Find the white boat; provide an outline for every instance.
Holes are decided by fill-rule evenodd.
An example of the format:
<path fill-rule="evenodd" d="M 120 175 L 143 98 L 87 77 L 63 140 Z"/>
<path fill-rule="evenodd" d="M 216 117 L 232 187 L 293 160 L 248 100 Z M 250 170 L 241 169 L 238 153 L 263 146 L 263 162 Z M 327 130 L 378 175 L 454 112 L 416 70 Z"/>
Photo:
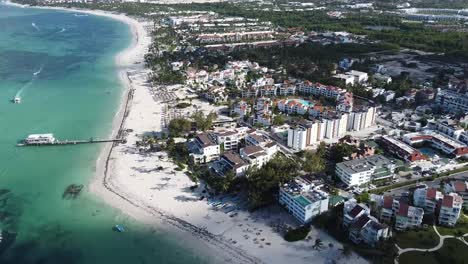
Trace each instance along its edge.
<path fill-rule="evenodd" d="M 16 105 L 17 104 L 21 103 L 21 98 L 19 97 L 14 97 L 13 101 Z"/>
<path fill-rule="evenodd" d="M 49 133 L 47 134 L 32 134 L 30 135 L 24 140 L 24 144 L 29 145 L 43 145 L 52 144 L 56 142 L 56 139 L 55 139 L 53 134 Z"/>

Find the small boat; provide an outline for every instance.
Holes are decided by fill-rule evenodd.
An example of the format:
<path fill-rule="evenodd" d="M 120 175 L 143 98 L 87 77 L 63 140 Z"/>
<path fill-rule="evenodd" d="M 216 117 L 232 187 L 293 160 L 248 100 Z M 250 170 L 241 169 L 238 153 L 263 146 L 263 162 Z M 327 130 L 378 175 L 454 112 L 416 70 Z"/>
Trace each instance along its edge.
<path fill-rule="evenodd" d="M 13 103 L 18 104 L 22 103 L 21 102 L 21 98 L 19 97 L 14 97 L 13 101 L 12 99 Z"/>
<path fill-rule="evenodd" d="M 119 232 L 124 232 L 125 230 L 124 226 L 122 225 L 117 224 L 117 226 L 116 224 L 113 228 L 114 231 Z"/>

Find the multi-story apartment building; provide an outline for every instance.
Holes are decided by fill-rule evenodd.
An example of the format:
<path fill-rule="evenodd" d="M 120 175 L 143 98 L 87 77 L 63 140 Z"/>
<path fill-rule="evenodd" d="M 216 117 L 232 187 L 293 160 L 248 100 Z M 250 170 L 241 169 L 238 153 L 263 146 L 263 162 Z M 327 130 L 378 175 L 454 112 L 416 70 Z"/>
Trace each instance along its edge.
<path fill-rule="evenodd" d="M 347 129 L 349 131 L 359 131 L 361 130 L 372 126 L 375 125 L 376 112 L 376 108 L 374 106 L 371 106 L 367 107 L 363 107 L 359 109 L 354 109 L 349 115 Z"/>
<path fill-rule="evenodd" d="M 250 165 L 240 157 L 240 155 L 234 152 L 225 152 L 220 156 L 218 160 L 210 165 L 210 169 L 212 170 L 220 176 L 223 177 L 228 173 L 231 172 L 236 176 L 243 176 L 247 170 Z"/>
<path fill-rule="evenodd" d="M 445 119 L 437 122 L 436 121 L 435 128 L 437 131 L 442 133 L 457 140 L 461 137 L 460 136 L 464 131 L 463 127 L 458 126 L 456 122 L 453 120 L 449 119 Z"/>
<path fill-rule="evenodd" d="M 305 81 L 301 83 L 300 83 L 298 87 L 298 91 L 305 94 L 309 94 L 319 96 L 323 96 L 329 98 L 333 98 L 337 101 L 338 97 L 347 91 L 343 89 L 338 87 L 333 86 L 329 86 L 318 83 L 313 83 L 309 81 Z"/>
<path fill-rule="evenodd" d="M 348 118 L 348 114 L 345 113 L 326 117 L 312 121 L 304 121 L 294 126 L 291 126 L 288 130 L 288 147 L 299 150 L 303 150 L 308 146 L 313 145 L 318 143 L 325 138 L 333 139 L 343 137 L 346 133 L 347 122 Z"/>
<path fill-rule="evenodd" d="M 405 160 L 405 161 L 412 162 L 420 160 L 424 160 L 425 158 L 421 152 L 414 148 L 399 140 L 398 140 L 391 136 L 386 135 L 382 135 L 384 136 L 380 137 L 380 142 L 383 147 L 389 152 Z"/>
<path fill-rule="evenodd" d="M 310 102 L 305 100 L 299 99 L 282 99 L 284 100 L 279 100 L 277 104 L 279 112 L 280 111 L 289 114 L 294 114 L 303 115 L 307 113 L 313 104 Z"/>
<path fill-rule="evenodd" d="M 456 180 L 458 181 L 453 181 L 449 182 L 444 185 L 444 192 L 447 193 L 456 193 L 463 198 L 463 207 L 464 209 L 468 209 L 468 184 L 466 181 Z"/>
<path fill-rule="evenodd" d="M 386 240 L 389 236 L 389 229 L 387 225 L 385 224 L 380 223 L 377 219 L 371 216 L 369 216 L 369 220 L 363 227 L 360 233 L 360 234 L 362 238 L 362 242 L 373 247 L 377 245 L 380 242 Z"/>
<path fill-rule="evenodd" d="M 285 81 L 284 83 L 277 85 L 279 91 L 279 95 L 282 96 L 290 96 L 295 94 L 296 92 L 296 85 L 288 81 Z"/>
<path fill-rule="evenodd" d="M 421 185 L 416 188 L 413 193 L 413 202 L 414 206 L 423 208 L 426 214 L 433 214 L 436 210 L 439 200 L 441 200 L 443 196 L 442 193 L 435 188 L 428 188 L 427 185 Z"/>
<path fill-rule="evenodd" d="M 262 146 L 270 142 L 270 139 L 266 136 L 254 130 L 255 131 L 252 131 L 245 136 L 245 141 L 247 146 L 253 145 L 258 146 Z"/>
<path fill-rule="evenodd" d="M 226 151 L 233 150 L 237 150 L 239 142 L 239 137 L 237 132 L 235 131 L 219 131 L 221 132 L 210 134 L 210 135 L 220 147 Z"/>
<path fill-rule="evenodd" d="M 425 185 L 421 185 L 414 191 L 413 196 L 414 205 L 418 207 L 424 208 L 425 213 L 430 214 L 435 214 L 440 225 L 450 226 L 454 226 L 457 222 L 462 210 L 463 204 L 463 198 L 456 193 L 452 192 L 453 188 L 457 189 L 455 182 L 452 186 L 448 186 L 445 188 L 446 194 L 444 195 L 435 188 L 429 188 Z M 462 186 L 459 186 L 461 190 Z"/>
<path fill-rule="evenodd" d="M 296 177 L 294 180 L 280 187 L 279 196 L 279 203 L 285 207 L 292 215 L 302 223 L 310 222 L 314 217 L 327 211 L 328 210 L 329 194 L 321 190 L 311 180 L 304 177 Z"/>
<path fill-rule="evenodd" d="M 233 106 L 231 114 L 236 114 L 241 118 L 242 118 L 250 113 L 251 109 L 250 105 L 245 101 L 241 101 L 239 102 Z"/>
<path fill-rule="evenodd" d="M 406 202 L 395 199 L 391 196 L 384 196 L 381 202 L 378 206 L 380 207 L 380 221 L 384 222 L 389 223 L 394 219 L 395 226 L 395 230 L 402 231 L 407 229 L 411 229 L 419 227 L 422 223 L 423 218 L 424 214 L 424 209 L 408 205 Z"/>
<path fill-rule="evenodd" d="M 259 168 L 261 167 L 268 162 L 271 158 L 271 156 L 266 153 L 265 149 L 259 146 L 249 146 L 242 148 L 240 151 L 240 155 L 244 160 L 248 162 L 250 166 L 255 166 Z"/>
<path fill-rule="evenodd" d="M 395 229 L 398 231 L 404 231 L 404 230 L 417 228 L 421 226 L 424 214 L 424 210 L 423 209 L 418 207 L 410 206 L 405 203 L 401 202 L 400 201 L 398 210 L 395 214 Z"/>
<path fill-rule="evenodd" d="M 456 111 L 468 112 L 468 95 L 465 93 L 459 92 L 455 90 L 445 89 L 446 90 L 439 89 L 438 88 L 437 93 L 435 100 L 436 103 L 441 106 L 444 110 L 449 111 L 458 112 Z"/>
<path fill-rule="evenodd" d="M 449 155 L 457 156 L 464 156 L 468 154 L 468 146 L 465 144 L 455 139 L 451 138 L 444 134 L 435 131 L 429 130 L 425 130 L 425 131 L 413 133 L 409 133 L 403 136 L 403 141 L 411 145 L 415 144 L 428 143 L 434 148 L 439 150 Z"/>
<path fill-rule="evenodd" d="M 462 209 L 463 199 L 458 194 L 454 193 L 443 195 L 443 199 L 441 200 L 439 213 L 438 222 L 440 225 L 451 226 L 455 226 L 461 213 Z"/>
<path fill-rule="evenodd" d="M 260 96 L 263 97 L 269 97 L 276 96 L 277 94 L 277 90 L 278 90 L 276 86 L 274 85 L 265 85 L 257 87 L 260 93 Z"/>
<path fill-rule="evenodd" d="M 364 243 L 371 246 L 375 246 L 379 241 L 385 240 L 390 236 L 388 228 L 385 224 L 381 224 L 378 220 L 370 215 L 370 209 L 366 206 L 362 204 L 357 204 L 356 200 L 352 199 L 344 203 L 343 216 L 343 225 L 348 231 L 349 238 L 352 242 L 357 244 Z"/>
<path fill-rule="evenodd" d="M 394 162 L 381 155 L 375 155 L 367 157 L 343 162 L 337 164 L 335 171 L 336 175 L 340 178 L 340 180 L 348 186 L 360 186 L 367 183 L 371 182 L 373 180 L 378 180 L 395 177 L 394 176 L 395 165 Z"/>
<path fill-rule="evenodd" d="M 395 199 L 394 200 L 392 196 L 384 196 L 382 200 L 382 203 L 380 209 L 380 221 L 388 223 L 392 220 L 396 211 L 398 210 L 399 206 L 399 201 Z"/>
<path fill-rule="evenodd" d="M 296 126 L 294 127 L 290 127 L 288 130 L 287 146 L 295 150 L 304 150 L 308 144 L 307 143 L 307 128 L 306 128 L 302 126 Z"/>
<path fill-rule="evenodd" d="M 220 154 L 220 146 L 210 137 L 208 133 L 203 133 L 196 136 L 189 144 L 190 157 L 197 163 L 204 163 L 209 162 L 217 158 Z"/>
<path fill-rule="evenodd" d="M 254 106 L 254 110 L 257 111 L 269 111 L 273 110 L 273 102 L 270 98 L 262 97 L 257 99 L 255 104 Z"/>
<path fill-rule="evenodd" d="M 364 215 L 368 215 L 370 214 L 370 210 L 366 205 L 362 204 L 358 204 L 355 199 L 350 199 L 344 203 L 343 212 L 343 221 L 342 223 L 345 228 L 349 227 L 353 222 L 361 216 Z"/>

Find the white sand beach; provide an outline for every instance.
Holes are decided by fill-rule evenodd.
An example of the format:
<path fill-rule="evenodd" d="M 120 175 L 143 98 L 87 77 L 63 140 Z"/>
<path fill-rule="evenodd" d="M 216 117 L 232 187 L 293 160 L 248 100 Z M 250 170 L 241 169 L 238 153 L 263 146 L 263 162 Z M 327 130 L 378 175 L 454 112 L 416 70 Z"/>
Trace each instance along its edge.
<path fill-rule="evenodd" d="M 280 224 L 297 225 L 294 219 L 281 208 L 274 206 L 251 213 L 247 211 L 230 197 L 214 197 L 208 202 L 202 184 L 195 191 L 189 188 L 195 184 L 182 172 L 174 170 L 176 167 L 163 152 L 141 153 L 135 142 L 140 140 L 142 135 L 162 131 L 162 121 L 166 104 L 153 97 L 152 92 L 146 82 L 148 70 L 144 69 L 143 57 L 151 41 L 142 24 L 136 20 L 122 15 L 98 11 L 63 9 L 74 12 L 81 12 L 108 17 L 119 20 L 129 25 L 134 36 L 133 43 L 116 57 L 116 62 L 119 68 L 119 77 L 125 87 L 119 109 L 115 117 L 112 134 L 114 138 L 120 131 L 131 130 L 126 137 L 128 143 L 116 145 L 107 144 L 103 148 L 96 165 L 96 174 L 89 186 L 89 190 L 110 205 L 141 222 L 169 231 L 195 249 L 200 251 L 200 255 L 208 255 L 217 263 L 351 263 L 367 263 L 355 254 L 346 257 L 341 253 L 342 246 L 324 232 L 319 230 L 312 230 L 308 240 L 292 243 L 286 242 L 276 230 Z M 312 248 L 317 238 L 323 242 L 323 247 L 318 250 Z M 206 199 L 200 200 L 203 195 Z"/>
<path fill-rule="evenodd" d="M 128 143 L 116 145 L 109 154 L 109 145 L 105 148 L 97 164 L 97 175 L 90 189 L 110 204 L 135 218 L 148 224 L 153 224 L 167 228 L 181 230 L 177 232 L 185 240 L 204 241 L 203 245 L 198 245 L 221 262 L 242 263 L 302 263 L 306 262 L 319 263 L 366 263 L 363 259 L 355 255 L 344 257 L 341 250 L 342 246 L 323 231 L 312 230 L 309 241 L 288 243 L 273 229 L 279 223 L 297 225 L 294 219 L 281 208 L 275 207 L 251 213 L 243 209 L 232 206 L 218 210 L 205 199 L 200 201 L 201 196 L 207 196 L 203 193 L 204 185 L 193 191 L 189 188 L 195 184 L 184 173 L 174 170 L 176 166 L 169 160 L 164 152 L 141 154 L 135 142 L 141 139 L 142 135 L 160 132 L 167 105 L 161 101 L 158 95 L 154 95 L 146 81 L 147 71 L 140 68 L 130 75 L 130 81 L 123 77 L 122 82 L 135 90 L 128 106 L 128 113 L 123 124 L 123 129 L 131 129 L 126 138 Z M 124 99 L 114 129 L 114 134 L 118 131 L 126 103 Z M 317 238 L 322 240 L 324 247 L 320 250 L 313 250 L 312 246 Z M 132 23 L 135 34 L 142 34 L 142 27 Z M 129 60 L 130 52 L 119 56 Z M 137 56 L 132 58 L 138 61 L 137 57 L 144 55 L 137 52 Z M 216 203 L 217 196 L 212 202 Z M 145 41 L 144 37 L 137 37 Z M 230 198 L 225 198 L 225 203 Z"/>

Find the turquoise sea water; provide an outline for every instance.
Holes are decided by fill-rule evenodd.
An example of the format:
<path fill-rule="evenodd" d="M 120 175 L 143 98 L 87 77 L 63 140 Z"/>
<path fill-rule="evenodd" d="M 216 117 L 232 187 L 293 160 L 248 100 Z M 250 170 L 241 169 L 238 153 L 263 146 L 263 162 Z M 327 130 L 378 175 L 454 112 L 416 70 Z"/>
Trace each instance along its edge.
<path fill-rule="evenodd" d="M 117 108 L 122 91 L 114 64 L 114 55 L 129 45 L 131 35 L 127 26 L 121 23 L 107 18 L 94 16 L 76 16 L 70 12 L 21 8 L 0 5 L 0 134 L 0 229 L 17 235 L 13 245 L 8 244 L 10 236 L 0 244 L 0 263 L 202 263 L 209 261 L 173 239 L 170 234 L 141 225 L 106 205 L 86 190 L 75 201 L 61 198 L 66 186 L 73 183 L 87 185 L 94 173 L 95 161 L 101 149 L 98 145 L 28 148 L 15 148 L 16 142 L 29 134 L 50 132 L 60 139 L 71 139 L 106 138 L 110 131 L 113 117 Z M 128 230 L 124 233 L 117 233 L 110 230 L 114 224 L 124 224 Z M 18 95 L 22 98 L 22 104 L 13 104 L 10 100 Z"/>

